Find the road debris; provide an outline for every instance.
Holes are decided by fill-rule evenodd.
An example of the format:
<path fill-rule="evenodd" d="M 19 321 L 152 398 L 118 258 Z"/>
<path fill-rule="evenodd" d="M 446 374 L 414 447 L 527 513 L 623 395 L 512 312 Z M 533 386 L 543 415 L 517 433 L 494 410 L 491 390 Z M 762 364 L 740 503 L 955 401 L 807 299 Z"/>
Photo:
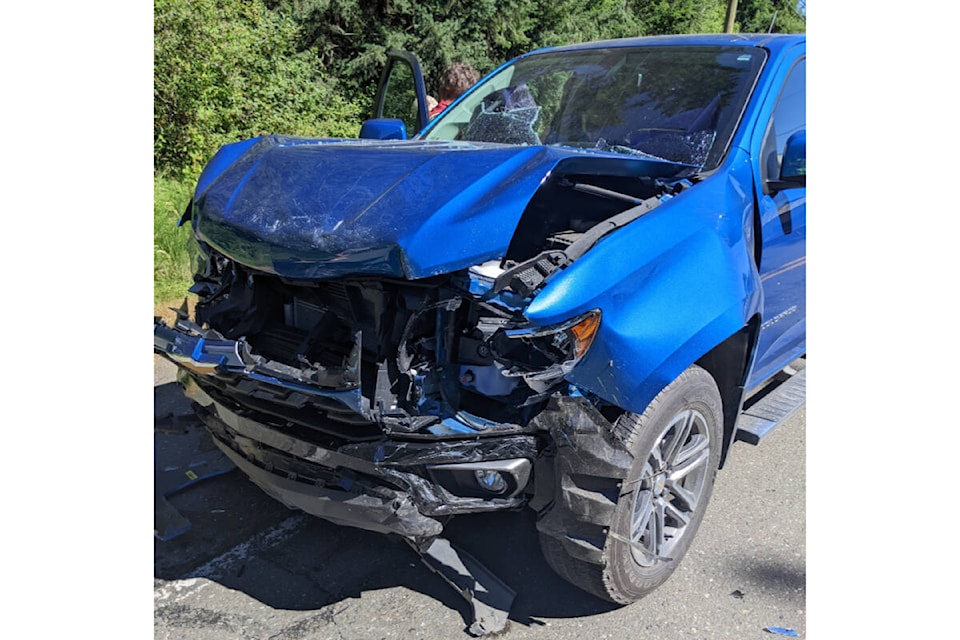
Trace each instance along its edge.
<path fill-rule="evenodd" d="M 503 633 L 509 622 L 508 616 L 516 593 L 483 565 L 464 551 L 454 546 L 446 539 L 437 536 L 421 549 L 413 540 L 405 539 L 412 548 L 419 553 L 424 563 L 452 586 L 472 606 L 473 618 L 467 632 L 474 637 Z"/>
<path fill-rule="evenodd" d="M 780 627 L 771 626 L 769 627 L 765 627 L 763 630 L 770 633 L 780 635 L 793 637 L 797 637 L 798 633 L 794 630 L 786 628 Z"/>

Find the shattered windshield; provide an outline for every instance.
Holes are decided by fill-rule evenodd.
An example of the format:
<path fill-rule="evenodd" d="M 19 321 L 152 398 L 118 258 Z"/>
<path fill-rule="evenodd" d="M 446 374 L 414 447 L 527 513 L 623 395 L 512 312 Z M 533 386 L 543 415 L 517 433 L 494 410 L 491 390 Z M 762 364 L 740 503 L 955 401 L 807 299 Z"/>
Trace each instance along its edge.
<path fill-rule="evenodd" d="M 561 145 L 663 159 L 704 168 L 714 168 L 723 157 L 764 59 L 764 51 L 751 47 L 705 47 L 648 46 L 550 52 L 525 57 L 499 71 L 461 101 L 444 112 L 423 137 L 429 140 L 457 140 L 533 145 Z"/>

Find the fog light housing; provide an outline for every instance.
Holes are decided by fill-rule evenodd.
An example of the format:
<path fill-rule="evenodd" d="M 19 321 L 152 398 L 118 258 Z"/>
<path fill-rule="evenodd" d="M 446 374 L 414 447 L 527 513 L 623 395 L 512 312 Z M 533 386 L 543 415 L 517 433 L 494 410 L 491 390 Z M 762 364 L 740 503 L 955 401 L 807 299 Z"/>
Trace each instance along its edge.
<path fill-rule="evenodd" d="M 517 458 L 471 463 L 459 463 L 427 465 L 427 469 L 434 481 L 454 496 L 465 498 L 504 499 L 514 498 L 522 493 L 528 483 L 532 467 L 531 460 L 524 458 Z"/>
<path fill-rule="evenodd" d="M 484 490 L 494 494 L 501 494 L 505 492 L 507 488 L 507 483 L 502 474 L 494 470 L 486 470 L 478 469 L 473 472 L 479 486 Z"/>

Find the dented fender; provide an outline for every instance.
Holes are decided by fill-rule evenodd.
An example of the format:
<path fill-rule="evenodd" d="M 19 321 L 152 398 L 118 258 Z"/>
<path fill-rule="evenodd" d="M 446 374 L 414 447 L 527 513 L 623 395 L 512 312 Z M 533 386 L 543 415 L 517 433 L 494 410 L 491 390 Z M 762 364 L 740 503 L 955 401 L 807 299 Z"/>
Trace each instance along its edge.
<path fill-rule="evenodd" d="M 716 213 L 744 211 L 749 205 L 749 174 L 720 173 L 664 203 L 660 207 L 602 239 L 596 247 L 562 271 L 554 274 L 524 312 L 533 323 L 547 325 L 590 309 L 600 308 L 604 317 L 592 349 L 567 378 L 570 382 L 617 406 L 640 414 L 659 391 L 691 364 L 746 325 L 750 317 L 762 308 L 762 289 L 751 251 L 752 241 L 744 217 Z M 731 166 L 745 166 L 734 161 Z"/>

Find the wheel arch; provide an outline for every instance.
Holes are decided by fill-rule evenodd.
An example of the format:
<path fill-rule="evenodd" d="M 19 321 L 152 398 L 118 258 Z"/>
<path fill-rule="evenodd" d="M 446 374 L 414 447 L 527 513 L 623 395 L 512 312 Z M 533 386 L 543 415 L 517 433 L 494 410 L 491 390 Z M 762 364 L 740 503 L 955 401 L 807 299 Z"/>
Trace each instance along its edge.
<path fill-rule="evenodd" d="M 737 419 L 743 403 L 745 384 L 759 333 L 760 317 L 754 314 L 743 328 L 727 338 L 697 360 L 696 364 L 708 372 L 716 383 L 721 396 L 723 409 L 723 442 L 720 461 L 720 468 L 724 465 L 730 446 L 734 439 Z"/>

